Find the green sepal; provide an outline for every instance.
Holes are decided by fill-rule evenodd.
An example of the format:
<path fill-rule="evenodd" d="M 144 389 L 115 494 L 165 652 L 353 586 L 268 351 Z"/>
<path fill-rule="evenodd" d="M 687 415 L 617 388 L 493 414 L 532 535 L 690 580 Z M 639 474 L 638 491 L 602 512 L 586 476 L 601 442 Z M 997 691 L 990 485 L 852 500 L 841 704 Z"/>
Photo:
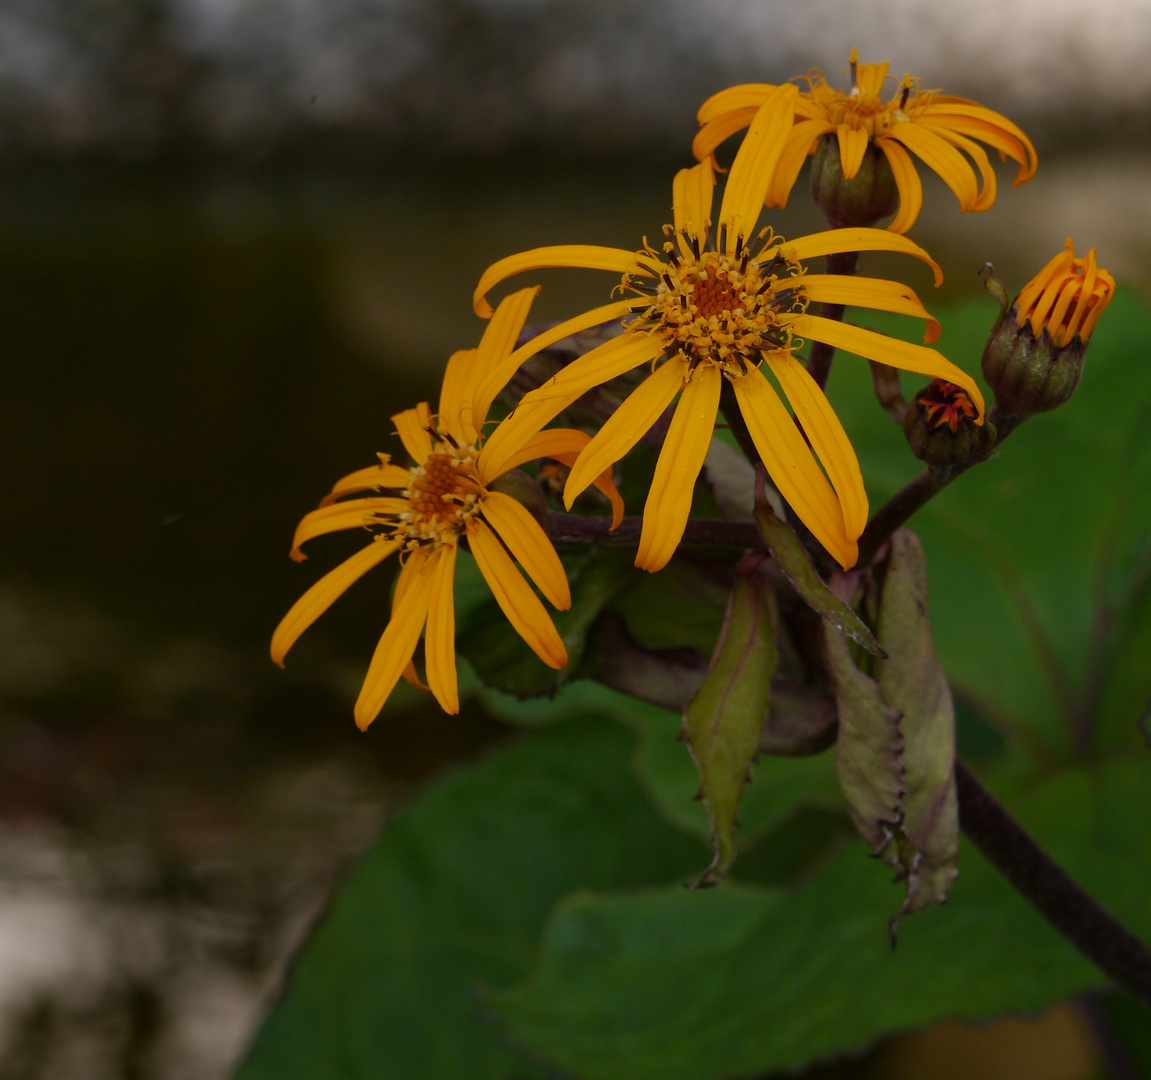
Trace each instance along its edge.
<path fill-rule="evenodd" d="M 701 778 L 701 795 L 710 820 L 715 856 L 696 886 L 711 886 L 725 879 L 735 858 L 734 834 L 741 800 L 759 750 L 759 739 L 770 704 L 771 680 L 777 661 L 776 635 L 779 615 L 773 591 L 758 575 L 739 575 L 732 589 L 721 633 L 703 684 L 685 711 L 683 733 Z"/>

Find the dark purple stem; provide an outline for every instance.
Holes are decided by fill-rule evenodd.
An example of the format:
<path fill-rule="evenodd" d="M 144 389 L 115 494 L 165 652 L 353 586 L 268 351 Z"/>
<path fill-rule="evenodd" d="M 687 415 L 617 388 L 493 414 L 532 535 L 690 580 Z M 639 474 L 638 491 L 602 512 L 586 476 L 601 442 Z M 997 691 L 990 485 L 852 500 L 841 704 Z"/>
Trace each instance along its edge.
<path fill-rule="evenodd" d="M 812 344 L 811 352 L 807 363 L 807 369 L 821 389 L 825 388 L 829 375 L 835 347 L 817 341 Z M 826 269 L 829 274 L 853 275 L 855 272 L 859 256 L 859 252 L 840 252 L 826 255 Z M 820 316 L 836 321 L 842 321 L 845 309 L 843 305 L 823 303 L 820 309 Z"/>
<path fill-rule="evenodd" d="M 1151 948 L 1104 910 L 1098 902 L 1083 890 L 1038 844 L 961 762 L 955 763 L 961 829 L 1014 888 L 1037 909 L 1052 926 L 1121 987 L 1151 1007 Z"/>
<path fill-rule="evenodd" d="M 642 517 L 625 517 L 617 530 L 610 531 L 610 518 L 567 514 L 553 511 L 548 513 L 544 523 L 545 530 L 554 544 L 577 544 L 598 543 L 614 546 L 637 546 L 642 526 Z M 757 525 L 753 522 L 732 522 L 720 520 L 695 518 L 687 521 L 681 545 L 713 547 L 763 551 L 767 550 Z"/>

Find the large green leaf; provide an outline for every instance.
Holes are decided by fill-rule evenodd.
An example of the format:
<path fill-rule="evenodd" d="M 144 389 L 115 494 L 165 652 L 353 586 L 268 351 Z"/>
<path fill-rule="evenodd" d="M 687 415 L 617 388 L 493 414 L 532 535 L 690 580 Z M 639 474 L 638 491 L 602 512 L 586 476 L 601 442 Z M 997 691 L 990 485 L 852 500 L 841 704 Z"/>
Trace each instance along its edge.
<path fill-rule="evenodd" d="M 317 1080 L 353 1078 L 490 1080 L 539 1075 L 509 1047 L 476 998 L 480 987 L 505 985 L 530 970 L 543 922 L 558 899 L 580 888 L 625 888 L 685 879 L 707 861 L 707 847 L 665 825 L 628 771 L 632 739 L 620 726 L 600 721 L 569 724 L 528 734 L 474 766 L 451 775 L 406 809 L 350 879 L 309 945 L 285 997 L 268 1018 L 240 1075 L 243 1080 Z"/>
<path fill-rule="evenodd" d="M 561 905 L 546 932 L 540 965 L 520 986 L 487 998 L 516 1043 L 589 1080 L 717 1080 L 795 1066 L 821 1056 L 854 1050 L 885 1034 L 948 1016 L 983 1018 L 1008 1010 L 1036 1010 L 1072 993 L 1103 983 L 1102 976 L 1032 911 L 973 849 L 966 845 L 948 904 L 903 924 L 898 950 L 889 946 L 885 924 L 898 901 L 885 877 L 859 846 L 852 845 L 788 893 L 724 886 L 706 893 L 657 888 L 627 895 L 576 895 Z M 1068 770 L 1040 785 L 1014 808 L 1059 859 L 1121 917 L 1146 934 L 1151 928 L 1151 911 L 1144 900 L 1151 885 L 1151 830 L 1131 828 L 1131 808 L 1145 802 L 1151 782 L 1151 757 L 1117 762 L 1102 770 Z"/>
<path fill-rule="evenodd" d="M 1137 744 L 1136 721 L 1151 692 L 1151 613 L 1147 574 L 1151 566 L 1151 447 L 1147 419 L 1151 411 L 1151 319 L 1137 296 L 1121 291 L 1096 327 L 1078 392 L 1065 407 L 1029 420 L 1002 445 L 995 458 L 963 475 L 910 521 L 928 553 L 933 621 L 939 654 L 954 688 L 1013 740 L 1043 757 L 1066 761 L 1072 750 L 1071 727 L 1089 717 L 1095 721 L 1097 751 L 1112 751 Z M 918 470 L 899 429 L 875 404 L 866 363 L 838 354 L 828 391 L 858 451 L 873 510 Z M 997 309 L 990 299 L 970 301 L 940 315 L 945 329 L 938 348 L 973 374 Z M 867 312 L 863 322 L 886 328 L 896 320 Z M 909 392 L 927 381 L 904 375 Z"/>

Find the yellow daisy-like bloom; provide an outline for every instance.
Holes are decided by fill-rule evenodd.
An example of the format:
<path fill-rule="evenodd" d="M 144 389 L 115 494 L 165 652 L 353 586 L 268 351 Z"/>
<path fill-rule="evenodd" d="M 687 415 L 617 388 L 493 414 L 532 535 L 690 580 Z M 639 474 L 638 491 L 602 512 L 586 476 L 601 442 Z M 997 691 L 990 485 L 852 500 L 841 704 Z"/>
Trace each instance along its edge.
<path fill-rule="evenodd" d="M 1037 339 L 1046 328 L 1054 344 L 1060 348 L 1068 346 L 1077 335 L 1083 342 L 1087 342 L 1097 321 L 1111 300 L 1116 288 L 1115 280 L 1109 272 L 1097 266 L 1095 249 L 1091 249 L 1085 259 L 1075 259 L 1072 239 L 1068 237 L 1063 251 L 1049 262 L 1024 288 L 1016 300 L 1018 328 L 1030 322 L 1032 333 Z"/>
<path fill-rule="evenodd" d="M 962 384 L 983 412 L 982 396 L 973 380 L 934 350 L 806 313 L 811 301 L 869 307 L 927 319 L 929 342 L 940 330 L 909 287 L 880 279 L 806 273 L 802 260 L 842 251 L 878 250 L 904 252 L 929 263 L 940 281 L 940 270 L 920 246 L 888 231 L 862 228 L 831 230 L 788 242 L 756 228 L 767 184 L 791 129 L 796 87 L 785 83 L 761 106 L 737 155 L 724 192 L 714 246 L 711 222 L 714 176 L 709 162 L 679 172 L 673 186 L 674 225 L 660 255 L 647 245 L 639 252 L 583 245 L 541 248 L 500 260 L 484 273 L 473 296 L 477 314 L 490 315 L 485 293 L 508 276 L 544 267 L 589 267 L 620 273 L 626 298 L 567 321 L 523 347 L 534 352 L 578 330 L 631 314 L 623 333 L 581 357 L 526 397 L 486 446 L 496 463 L 512 455 L 523 431 L 537 430 L 587 390 L 648 362 L 654 372 L 631 393 L 582 452 L 566 483 L 565 500 L 569 504 L 595 477 L 628 452 L 679 394 L 680 398 L 656 467 L 646 506 L 635 565 L 655 572 L 674 554 L 689 515 L 693 488 L 711 440 L 723 383 L 727 379 L 753 441 L 775 485 L 809 529 L 844 568 L 854 565 L 868 507 L 857 459 L 844 430 L 823 393 L 794 353 L 799 337 L 820 341 L 896 367 Z M 801 433 L 764 371 L 776 378 L 803 429 Z"/>
<path fill-rule="evenodd" d="M 941 177 L 957 197 L 962 212 L 988 209 L 996 200 L 996 176 L 981 141 L 1019 164 L 1013 187 L 1032 178 L 1038 165 L 1034 147 L 1024 133 L 1007 118 L 968 99 L 919 89 L 918 81 L 906 75 L 887 102 L 880 97 L 890 64 L 860 64 L 855 49 L 850 58 L 851 86 L 847 91 L 831 87 L 817 70 L 806 77 L 810 88 L 800 95 L 794 114 L 794 126 L 773 171 L 765 198 L 768 206 L 784 207 L 806 156 L 814 151 L 820 137 L 836 133 L 844 178 L 854 178 L 869 144 L 881 150 L 890 164 L 900 198 L 900 210 L 887 229 L 903 234 L 915 223 L 922 205 L 922 186 L 910 154 L 914 154 Z M 727 89 L 709 98 L 698 111 L 700 128 L 692 147 L 697 160 L 713 160 L 716 147 L 749 124 L 762 104 L 778 89 L 770 84 L 745 84 Z"/>
<path fill-rule="evenodd" d="M 306 515 L 296 530 L 291 555 L 302 561 L 301 545 L 316 536 L 344 529 L 364 528 L 374 533 L 370 543 L 311 587 L 290 610 L 272 635 L 271 656 L 278 665 L 303 631 L 358 579 L 395 552 L 402 560 L 389 622 L 377 646 L 355 707 L 356 724 L 363 730 L 375 719 L 401 675 L 420 687 L 412 659 L 425 624 L 427 685 L 446 712 L 459 712 L 455 656 L 454 573 L 460 541 L 466 541 L 503 612 L 521 637 L 545 663 L 558 670 L 568 661 L 565 646 L 543 604 L 516 567 L 517 561 L 547 600 L 560 611 L 571 607 L 570 591 L 562 564 L 540 524 L 521 503 L 491 487 L 509 469 L 536 459 L 551 458 L 570 466 L 590 439 L 585 433 L 568 429 L 528 430 L 521 425 L 514 442 L 495 463 L 481 431 L 493 400 L 505 381 L 484 378 L 501 361 L 521 362 L 512 350 L 538 289 L 532 288 L 507 296 L 493 317 L 477 349 L 456 352 L 449 360 L 435 417 L 426 402 L 391 418 L 414 465 L 404 468 L 381 453 L 380 464 L 361 469 L 339 480 L 317 510 Z M 613 504 L 613 529 L 622 518 L 623 505 L 608 473 L 595 481 Z M 347 499 L 369 490 L 378 494 Z"/>

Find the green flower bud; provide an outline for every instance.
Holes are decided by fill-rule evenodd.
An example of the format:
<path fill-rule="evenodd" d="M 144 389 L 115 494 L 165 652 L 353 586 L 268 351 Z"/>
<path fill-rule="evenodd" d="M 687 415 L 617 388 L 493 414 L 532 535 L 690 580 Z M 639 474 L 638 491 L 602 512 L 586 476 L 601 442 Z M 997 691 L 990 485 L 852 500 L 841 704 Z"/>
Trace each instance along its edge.
<path fill-rule="evenodd" d="M 960 386 L 941 380 L 935 380 L 918 393 L 905 413 L 904 432 L 913 453 L 920 459 L 933 466 L 953 466 L 964 465 L 984 457 L 994 445 L 997 437 L 995 426 L 988 421 L 977 424 L 978 410 L 966 392 Z"/>
<path fill-rule="evenodd" d="M 1075 259 L 1070 237 L 1064 249 L 1023 289 L 1013 306 L 1004 309 L 989 336 L 982 358 L 982 372 L 995 392 L 998 411 L 1005 416 L 1028 416 L 1058 407 L 1072 397 L 1081 376 L 1090 332 L 1112 297 L 1116 284 L 1108 272 L 1097 267 L 1094 248 L 1085 259 Z"/>
<path fill-rule="evenodd" d="M 837 136 L 833 133 L 822 136 L 812 162 L 810 174 L 812 196 L 825 214 L 831 228 L 873 226 L 879 219 L 894 213 L 898 205 L 898 192 L 891 168 L 885 155 L 870 143 L 864 153 L 859 168 L 851 178 L 844 178 Z"/>

